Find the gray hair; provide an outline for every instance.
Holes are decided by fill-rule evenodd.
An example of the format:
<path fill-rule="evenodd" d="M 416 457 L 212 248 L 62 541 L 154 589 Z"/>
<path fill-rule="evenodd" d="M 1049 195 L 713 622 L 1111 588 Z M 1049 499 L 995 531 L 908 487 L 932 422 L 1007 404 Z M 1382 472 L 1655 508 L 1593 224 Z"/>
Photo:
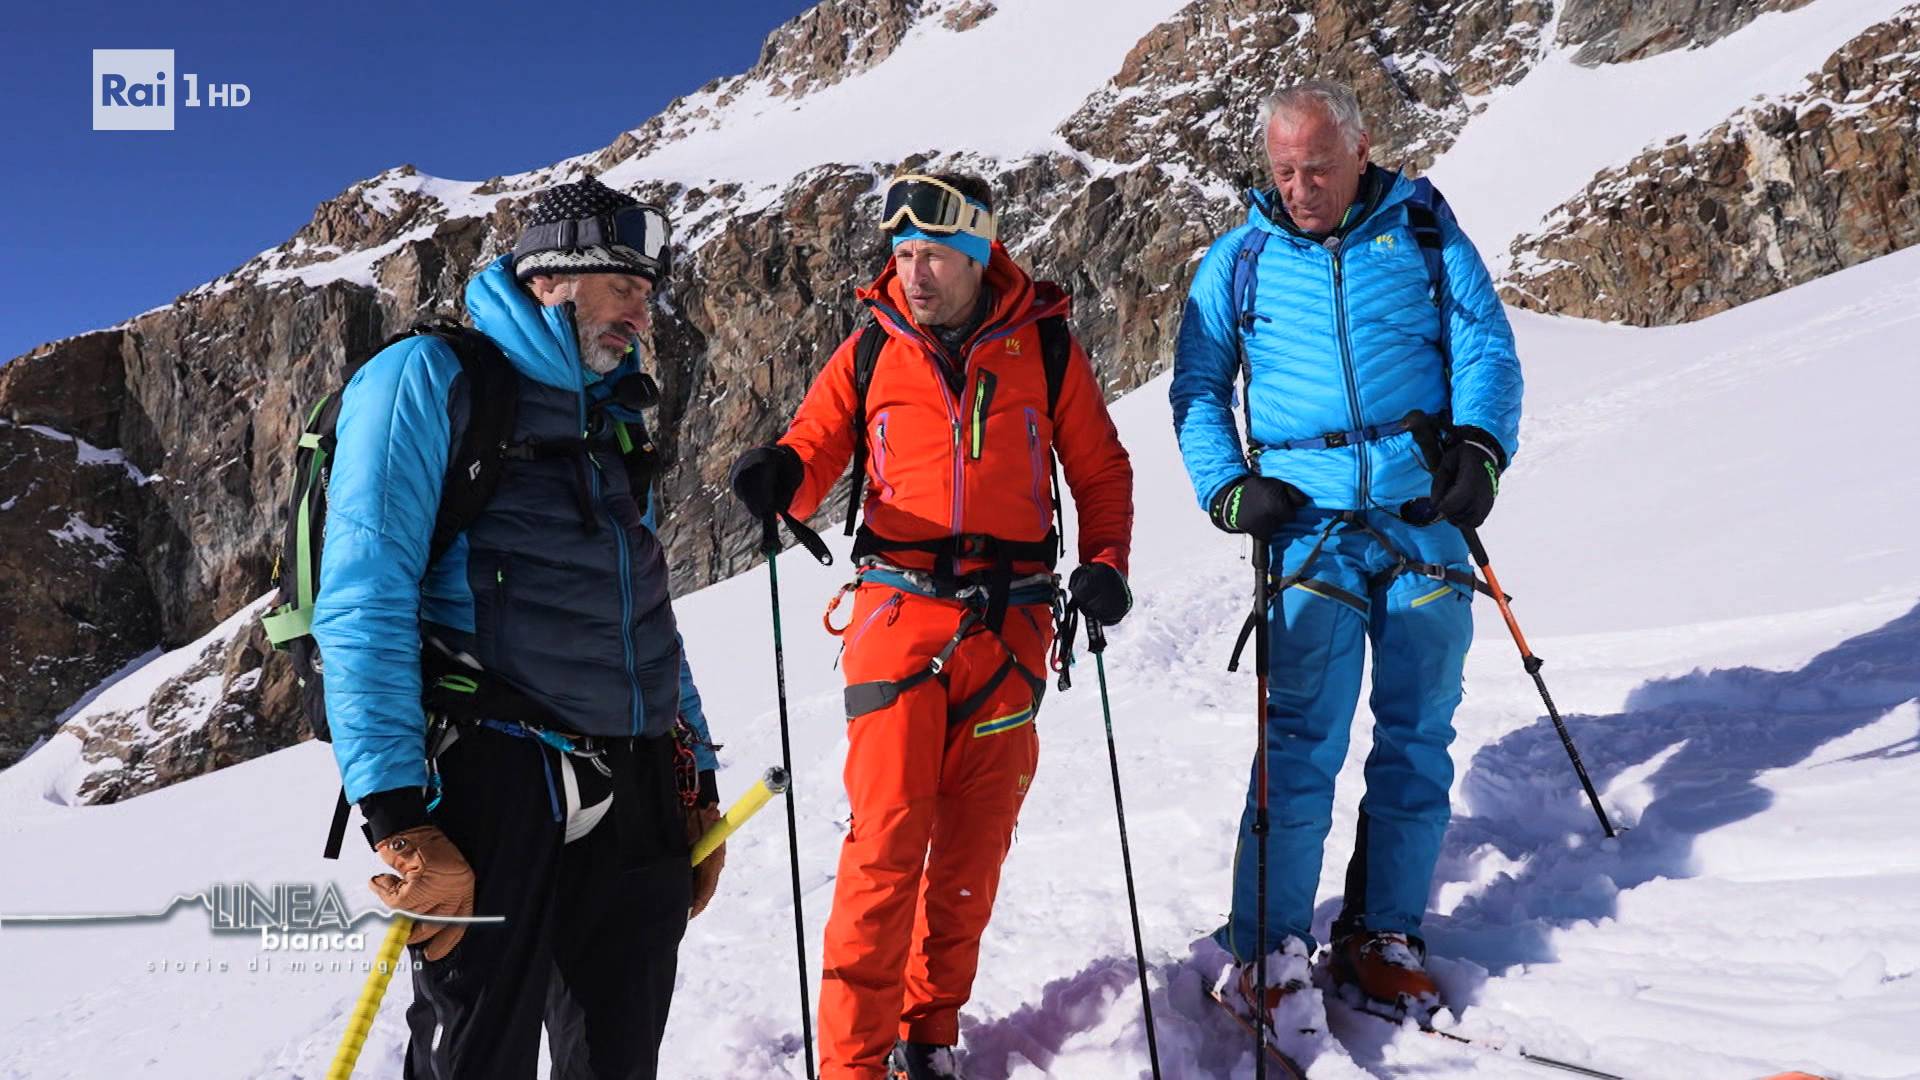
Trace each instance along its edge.
<path fill-rule="evenodd" d="M 1305 108 L 1318 108 L 1332 120 L 1345 139 L 1349 150 L 1357 150 L 1366 126 L 1356 94 L 1347 84 L 1333 80 L 1313 79 L 1281 89 L 1268 98 L 1259 112 L 1263 132 L 1276 114 L 1296 115 Z"/>

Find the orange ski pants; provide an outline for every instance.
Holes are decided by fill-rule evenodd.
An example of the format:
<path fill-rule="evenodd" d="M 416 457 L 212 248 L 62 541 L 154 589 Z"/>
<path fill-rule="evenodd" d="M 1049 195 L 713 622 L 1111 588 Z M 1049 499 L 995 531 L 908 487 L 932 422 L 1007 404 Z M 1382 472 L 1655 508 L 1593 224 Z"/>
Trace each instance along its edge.
<path fill-rule="evenodd" d="M 942 667 L 948 678 L 924 680 L 878 710 L 851 719 L 844 779 L 853 817 L 840 856 L 833 906 L 826 927 L 819 1012 L 823 1080 L 880 1078 L 895 1037 L 950 1046 L 958 1041 L 959 1010 L 970 998 L 980 948 L 1019 811 L 1038 761 L 1035 690 L 1018 670 L 1011 671 L 964 716 L 955 708 L 981 692 L 1010 654 L 1033 675 L 1045 678 L 1052 637 L 1051 611 L 1045 604 L 1009 607 L 1001 634 L 975 624 Z M 842 662 L 848 685 L 904 679 L 922 671 L 953 639 L 967 606 L 867 582 L 857 589 Z"/>

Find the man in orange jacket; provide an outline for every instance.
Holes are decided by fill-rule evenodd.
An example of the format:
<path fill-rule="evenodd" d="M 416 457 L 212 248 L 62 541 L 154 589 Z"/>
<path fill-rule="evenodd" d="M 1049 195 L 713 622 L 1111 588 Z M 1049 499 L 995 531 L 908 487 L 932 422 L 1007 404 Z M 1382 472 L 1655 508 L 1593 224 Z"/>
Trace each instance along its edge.
<path fill-rule="evenodd" d="M 1077 506 L 1080 565 L 1069 581 L 1070 602 L 1085 616 L 1112 625 L 1132 606 L 1125 578 L 1132 523 L 1132 471 L 1087 356 L 1064 326 L 1069 299 L 1056 284 L 1033 281 L 996 241 L 989 189 L 976 177 L 901 175 L 888 186 L 882 219 L 894 253 L 876 281 L 858 294 L 879 326 L 855 333 L 836 350 L 780 442 L 746 452 L 733 467 L 732 488 L 756 516 L 813 514 L 864 440 L 864 522 L 853 549 L 859 572 L 843 652 L 850 745 L 843 775 L 852 811 L 826 934 L 819 1020 L 824 1078 L 956 1077 L 959 1009 L 968 1000 L 1002 865 L 1039 754 L 1034 718 L 1045 689 L 1059 588 L 1052 568 L 1060 548 L 1052 463 L 1056 453 Z"/>

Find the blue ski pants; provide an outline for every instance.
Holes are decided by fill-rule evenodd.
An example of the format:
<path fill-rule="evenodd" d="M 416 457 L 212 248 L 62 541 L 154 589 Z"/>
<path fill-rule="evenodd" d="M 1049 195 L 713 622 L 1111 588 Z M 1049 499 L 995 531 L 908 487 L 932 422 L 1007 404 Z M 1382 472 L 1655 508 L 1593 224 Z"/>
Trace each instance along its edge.
<path fill-rule="evenodd" d="M 1331 825 L 1335 780 L 1346 754 L 1369 641 L 1372 646 L 1373 747 L 1366 762 L 1359 828 L 1335 936 L 1360 929 L 1418 934 L 1450 809 L 1452 716 L 1461 698 L 1463 663 L 1473 634 L 1470 585 L 1432 576 L 1439 567 L 1471 573 L 1465 538 L 1449 523 L 1415 527 L 1386 512 L 1368 511 L 1351 516 L 1308 510 L 1274 538 L 1270 552 L 1273 580 L 1298 572 L 1305 561 L 1307 573 L 1269 607 L 1270 649 L 1266 714 L 1270 830 L 1267 842 L 1267 947 L 1270 952 L 1289 934 L 1314 947 L 1312 919 L 1325 839 Z M 1250 781 L 1235 857 L 1232 914 L 1215 939 L 1243 962 L 1256 955 L 1258 837 L 1253 832 L 1258 793 Z"/>

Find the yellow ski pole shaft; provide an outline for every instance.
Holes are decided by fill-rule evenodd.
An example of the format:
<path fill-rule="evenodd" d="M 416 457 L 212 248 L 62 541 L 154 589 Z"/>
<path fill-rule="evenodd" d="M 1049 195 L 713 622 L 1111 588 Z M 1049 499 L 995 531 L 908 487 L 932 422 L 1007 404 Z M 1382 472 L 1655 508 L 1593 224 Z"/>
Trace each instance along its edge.
<path fill-rule="evenodd" d="M 326 1080 L 349 1080 L 368 1035 L 402 951 L 413 928 L 414 920 L 406 916 L 398 916 L 393 921 L 381 945 L 360 997 L 349 1017 L 347 1026 L 338 1050 L 326 1074 Z"/>
<path fill-rule="evenodd" d="M 691 864 L 697 866 L 725 841 L 728 837 L 762 808 L 776 795 L 785 791 L 788 785 L 788 776 L 783 768 L 774 766 L 727 810 L 724 817 L 699 838 L 691 853 Z"/>

